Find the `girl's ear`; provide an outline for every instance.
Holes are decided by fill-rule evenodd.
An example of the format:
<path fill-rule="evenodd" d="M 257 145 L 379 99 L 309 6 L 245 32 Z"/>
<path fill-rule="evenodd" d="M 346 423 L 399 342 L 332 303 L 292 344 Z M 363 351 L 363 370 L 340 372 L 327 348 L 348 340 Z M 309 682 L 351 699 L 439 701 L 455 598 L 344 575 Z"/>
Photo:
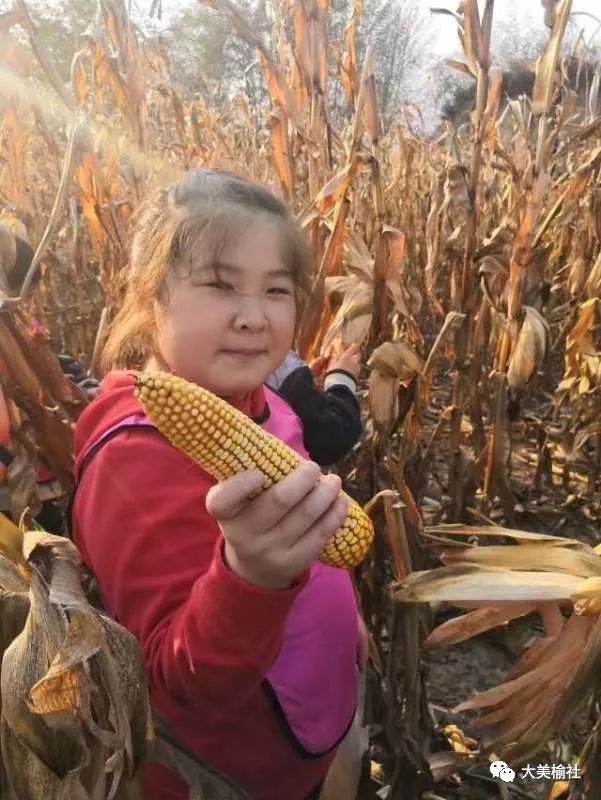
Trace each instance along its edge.
<path fill-rule="evenodd" d="M 165 322 L 165 310 L 167 306 L 162 297 L 158 297 L 153 302 L 153 306 L 152 310 L 153 314 L 153 328 L 157 335 L 163 330 Z"/>

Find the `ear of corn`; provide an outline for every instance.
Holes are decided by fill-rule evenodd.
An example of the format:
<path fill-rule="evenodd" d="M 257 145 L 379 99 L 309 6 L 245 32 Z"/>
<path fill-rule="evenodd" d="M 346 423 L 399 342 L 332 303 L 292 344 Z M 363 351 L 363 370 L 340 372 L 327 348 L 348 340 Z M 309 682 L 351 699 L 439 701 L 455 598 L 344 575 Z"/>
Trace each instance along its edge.
<path fill-rule="evenodd" d="M 218 480 L 224 480 L 242 471 L 258 468 L 265 477 L 263 488 L 268 488 L 281 480 L 302 463 L 302 458 L 280 440 L 266 432 L 245 415 L 212 393 L 171 374 L 157 371 L 137 375 L 136 395 L 145 412 L 163 435 L 176 447 L 205 469 Z M 345 521 L 320 554 L 320 560 L 330 566 L 349 569 L 361 563 L 372 543 L 374 533 L 371 519 L 356 502 L 349 498 L 349 509 Z"/>
<path fill-rule="evenodd" d="M 2 616 L 0 646 L 6 645 L 1 661 L 0 680 L 1 717 L 0 726 L 2 800 L 46 800 L 142 796 L 125 793 L 125 786 L 135 788 L 138 769 L 151 753 L 154 742 L 146 680 L 140 649 L 133 635 L 89 605 L 80 582 L 80 562 L 76 548 L 68 539 L 41 531 L 22 531 L 23 545 L 21 554 L 28 566 L 27 581 L 22 578 L 15 565 L 0 553 L 0 609 Z"/>

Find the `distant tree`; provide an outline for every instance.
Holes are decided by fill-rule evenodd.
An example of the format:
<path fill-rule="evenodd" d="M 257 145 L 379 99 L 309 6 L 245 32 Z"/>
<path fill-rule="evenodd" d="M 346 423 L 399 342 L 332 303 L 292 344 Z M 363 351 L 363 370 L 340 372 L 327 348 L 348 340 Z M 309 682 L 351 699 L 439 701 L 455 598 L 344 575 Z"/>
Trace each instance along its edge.
<path fill-rule="evenodd" d="M 389 124 L 398 113 L 403 104 L 409 101 L 419 99 L 425 80 L 425 68 L 431 56 L 428 34 L 427 17 L 420 3 L 415 0 L 366 0 L 364 7 L 364 20 L 360 30 L 359 54 L 363 54 L 367 45 L 372 42 L 374 50 L 376 79 L 380 108 L 385 124 Z"/>
<path fill-rule="evenodd" d="M 405 103 L 418 100 L 426 85 L 427 66 L 431 56 L 431 49 L 429 45 L 426 13 L 418 0 L 363 0 L 363 16 L 358 27 L 357 48 L 358 65 L 361 69 L 368 45 L 372 46 L 379 107 L 385 126 L 389 125 Z M 345 26 L 349 22 L 353 7 L 353 0 L 335 0 L 330 19 L 330 39 L 334 42 L 341 44 Z M 337 117 L 348 115 L 348 109 L 338 78 L 336 62 L 331 62 L 332 76 L 329 106 Z"/>
<path fill-rule="evenodd" d="M 491 44 L 494 64 L 503 69 L 503 91 L 506 98 L 512 99 L 531 94 L 534 82 L 536 61 L 543 51 L 549 36 L 549 29 L 545 26 L 543 13 L 524 12 L 518 13 L 511 7 L 505 17 L 494 24 Z M 438 90 L 441 117 L 459 122 L 475 106 L 475 80 L 442 63 L 438 72 L 440 76 Z M 591 83 L 595 66 L 599 59 L 599 53 L 584 46 L 578 26 L 572 22 L 567 29 L 563 44 L 563 51 L 568 80 L 571 89 L 584 96 L 586 86 Z"/>
<path fill-rule="evenodd" d="M 29 0 L 28 5 L 32 19 L 38 29 L 40 37 L 61 77 L 66 81 L 70 75 L 70 69 L 73 56 L 82 46 L 82 35 L 94 20 L 97 6 L 96 0 L 42 0 Z"/>
<path fill-rule="evenodd" d="M 261 74 L 254 67 L 257 57 L 253 49 L 231 31 L 227 19 L 210 9 L 190 5 L 178 12 L 163 35 L 169 47 L 177 76 L 187 87 L 210 94 L 215 101 L 223 103 L 240 89 L 256 97 Z M 385 122 L 389 122 L 404 102 L 415 97 L 414 76 L 423 71 L 428 52 L 426 18 L 417 0 L 365 0 L 363 18 L 358 29 L 357 50 L 360 68 L 368 43 L 373 45 L 375 73 L 381 113 Z M 275 22 L 271 4 L 262 0 L 258 3 L 240 2 L 251 19 L 255 30 L 270 44 Z M 349 21 L 352 9 L 352 0 L 334 0 L 329 20 L 329 41 L 341 44 L 345 27 Z M 330 58 L 331 80 L 329 109 L 337 116 L 345 114 L 345 101 L 338 79 L 336 61 Z M 293 41 L 293 22 L 291 14 L 285 25 L 289 40 Z"/>
<path fill-rule="evenodd" d="M 513 8 L 509 8 L 505 17 L 501 20 L 495 20 L 491 42 L 491 47 L 494 65 L 503 69 L 504 77 L 504 91 L 508 97 L 514 98 L 531 92 L 534 79 L 533 67 L 537 58 L 543 50 L 549 33 L 544 24 L 542 12 L 536 16 L 531 13 L 525 14 L 524 9 L 519 16 Z M 475 101 L 475 79 L 445 65 L 441 65 L 439 92 L 441 117 L 457 121 L 473 109 Z"/>
<path fill-rule="evenodd" d="M 202 93 L 207 101 L 222 105 L 240 91 L 255 92 L 258 77 L 252 67 L 257 57 L 255 50 L 232 31 L 229 20 L 215 10 L 197 5 L 191 5 L 176 12 L 169 24 L 161 33 L 174 68 L 173 72 L 178 82 L 190 91 Z M 264 35 L 268 34 L 265 8 L 263 3 L 254 8 L 245 8 L 257 30 Z"/>

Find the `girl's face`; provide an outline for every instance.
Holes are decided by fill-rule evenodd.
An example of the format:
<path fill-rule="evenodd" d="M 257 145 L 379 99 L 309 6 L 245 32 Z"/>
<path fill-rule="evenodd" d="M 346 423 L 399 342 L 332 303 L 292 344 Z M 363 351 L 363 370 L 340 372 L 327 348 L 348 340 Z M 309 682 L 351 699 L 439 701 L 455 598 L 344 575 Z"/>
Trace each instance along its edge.
<path fill-rule="evenodd" d="M 292 276 L 284 264 L 281 236 L 275 224 L 261 222 L 221 249 L 217 264 L 205 262 L 202 252 L 193 253 L 190 274 L 180 275 L 171 273 L 167 281 L 167 305 L 159 310 L 157 344 L 160 355 L 174 373 L 221 396 L 234 397 L 256 389 L 283 360 L 293 341 L 296 318 L 296 304 Z"/>

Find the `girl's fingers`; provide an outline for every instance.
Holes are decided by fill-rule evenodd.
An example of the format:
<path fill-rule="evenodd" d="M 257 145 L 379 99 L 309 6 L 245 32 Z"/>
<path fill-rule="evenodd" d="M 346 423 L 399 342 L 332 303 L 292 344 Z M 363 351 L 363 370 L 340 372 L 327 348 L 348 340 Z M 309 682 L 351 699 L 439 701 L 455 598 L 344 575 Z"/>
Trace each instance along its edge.
<path fill-rule="evenodd" d="M 291 548 L 290 552 L 296 562 L 302 565 L 302 570 L 318 557 L 328 541 L 338 530 L 344 522 L 348 509 L 348 500 L 343 497 L 339 497 L 334 504 Z"/>
<path fill-rule="evenodd" d="M 263 474 L 258 470 L 250 470 L 238 474 L 229 479 L 214 486 L 209 490 L 206 500 L 206 506 L 209 513 L 219 521 L 223 522 L 236 517 L 245 506 L 252 500 L 252 496 L 262 487 L 264 480 Z"/>
<path fill-rule="evenodd" d="M 295 506 L 299 504 L 318 482 L 321 476 L 321 471 L 318 465 L 311 462 L 304 462 L 289 475 L 253 500 L 246 511 L 245 525 L 251 531 L 260 533 L 269 531 L 277 525 Z"/>
<path fill-rule="evenodd" d="M 278 537 L 280 541 L 291 546 L 305 535 L 308 530 L 314 526 L 335 503 L 341 489 L 341 479 L 335 475 L 327 475 L 313 489 L 278 522 L 274 529 L 274 535 Z"/>

